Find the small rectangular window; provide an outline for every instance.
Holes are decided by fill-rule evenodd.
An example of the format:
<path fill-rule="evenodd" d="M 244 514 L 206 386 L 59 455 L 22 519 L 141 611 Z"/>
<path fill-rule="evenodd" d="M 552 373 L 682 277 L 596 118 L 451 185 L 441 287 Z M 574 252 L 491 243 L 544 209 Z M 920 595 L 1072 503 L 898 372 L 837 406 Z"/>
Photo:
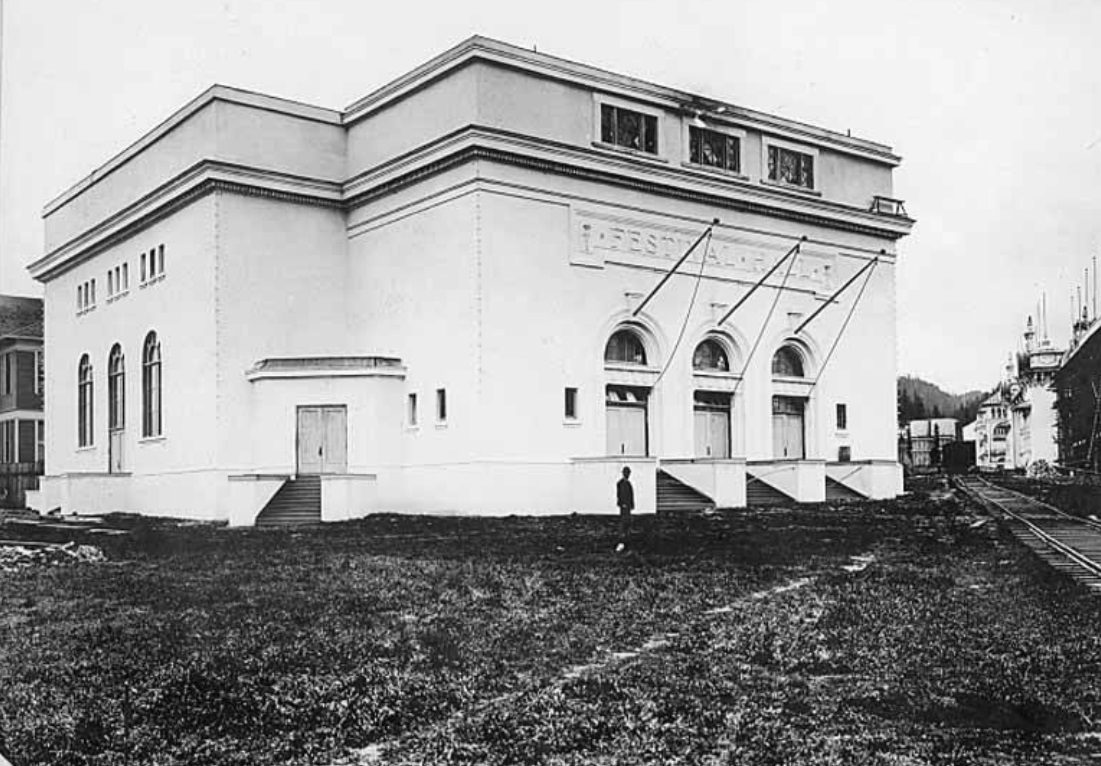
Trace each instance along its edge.
<path fill-rule="evenodd" d="M 838 450 L 838 462 L 851 462 L 851 447 L 847 445 L 844 446 L 840 446 Z"/>
<path fill-rule="evenodd" d="M 143 252 L 141 255 L 140 272 L 140 279 L 142 283 L 147 282 L 147 254 Z"/>
<path fill-rule="evenodd" d="M 564 398 L 564 414 L 566 419 L 571 420 L 577 419 L 577 395 L 578 389 L 574 387 L 566 387 Z"/>
<path fill-rule="evenodd" d="M 418 425 L 417 402 L 417 393 L 409 393 L 408 398 L 407 417 L 408 425 L 412 427 Z"/>
<path fill-rule="evenodd" d="M 690 146 L 690 162 L 696 164 L 708 167 L 714 167 L 735 172 L 740 172 L 740 141 L 738 137 L 715 131 L 689 126 Z"/>
<path fill-rule="evenodd" d="M 447 411 L 446 390 L 442 388 L 436 390 L 436 419 L 440 422 L 445 422 L 447 418 Z"/>
<path fill-rule="evenodd" d="M 123 291 L 128 290 L 129 286 L 128 271 L 128 263 L 124 263 L 122 266 L 122 287 Z"/>
<path fill-rule="evenodd" d="M 839 402 L 836 406 L 836 414 L 837 430 L 847 430 L 847 405 Z"/>
<path fill-rule="evenodd" d="M 107 284 L 108 288 L 108 297 L 111 297 L 114 293 L 114 274 L 113 270 L 108 270 L 108 280 Z"/>
<path fill-rule="evenodd" d="M 814 159 L 813 155 L 773 145 L 769 145 L 768 150 L 768 176 L 769 180 L 811 189 L 815 189 L 814 176 Z"/>
<path fill-rule="evenodd" d="M 36 421 L 36 458 L 38 462 L 44 462 L 45 458 L 45 423 L 42 419 L 41 420 Z"/>
<path fill-rule="evenodd" d="M 44 353 L 41 351 L 35 351 L 35 381 L 34 394 L 41 396 L 44 392 Z"/>
<path fill-rule="evenodd" d="M 90 303 L 94 304 L 96 300 L 96 281 L 94 277 L 91 281 L 91 299 Z"/>
<path fill-rule="evenodd" d="M 165 248 L 162 243 L 158 248 L 158 273 L 163 274 L 165 270 L 165 261 L 164 254 Z"/>
<path fill-rule="evenodd" d="M 656 116 L 602 103 L 601 108 L 601 141 L 604 143 L 657 155 L 657 120 Z"/>

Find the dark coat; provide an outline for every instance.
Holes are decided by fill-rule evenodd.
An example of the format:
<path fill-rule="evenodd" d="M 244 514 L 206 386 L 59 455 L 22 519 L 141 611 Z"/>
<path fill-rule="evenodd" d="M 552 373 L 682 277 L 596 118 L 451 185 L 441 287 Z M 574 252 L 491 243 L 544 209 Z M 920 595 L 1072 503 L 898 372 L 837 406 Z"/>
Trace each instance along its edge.
<path fill-rule="evenodd" d="M 628 478 L 621 478 L 617 483 L 617 504 L 620 509 L 624 509 L 628 511 L 633 510 L 635 506 L 634 499 L 633 487 Z"/>

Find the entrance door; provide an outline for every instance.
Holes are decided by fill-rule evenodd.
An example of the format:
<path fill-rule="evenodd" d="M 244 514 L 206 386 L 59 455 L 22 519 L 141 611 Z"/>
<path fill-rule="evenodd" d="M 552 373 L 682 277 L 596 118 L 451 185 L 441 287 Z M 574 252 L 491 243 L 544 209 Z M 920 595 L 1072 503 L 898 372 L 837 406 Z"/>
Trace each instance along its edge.
<path fill-rule="evenodd" d="M 775 458 L 801 459 L 805 457 L 804 442 L 804 421 L 805 399 L 795 397 L 773 396 L 773 430 L 774 454 Z"/>
<path fill-rule="evenodd" d="M 111 428 L 109 431 L 109 473 L 120 473 L 125 471 L 124 450 L 124 438 L 125 432 L 124 428 Z"/>
<path fill-rule="evenodd" d="M 607 386 L 606 402 L 607 454 L 617 456 L 646 456 L 648 452 L 647 425 L 647 400 L 648 390 L 618 386 Z"/>
<path fill-rule="evenodd" d="M 347 471 L 347 449 L 346 406 L 299 406 L 297 412 L 297 450 L 298 474 L 344 473 Z"/>
<path fill-rule="evenodd" d="M 731 407 L 730 394 L 711 392 L 697 391 L 694 395 L 695 457 L 724 459 L 730 457 L 730 413 Z"/>

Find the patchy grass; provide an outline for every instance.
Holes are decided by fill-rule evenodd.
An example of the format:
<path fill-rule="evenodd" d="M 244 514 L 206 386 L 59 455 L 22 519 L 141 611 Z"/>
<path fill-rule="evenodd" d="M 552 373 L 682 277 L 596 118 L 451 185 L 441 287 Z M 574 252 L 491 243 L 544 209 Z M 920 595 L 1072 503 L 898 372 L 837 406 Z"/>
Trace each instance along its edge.
<path fill-rule="evenodd" d="M 469 519 L 378 516 L 359 522 L 294 533 L 135 524 L 132 536 L 93 541 L 105 547 L 109 562 L 24 570 L 0 577 L 0 751 L 16 764 L 323 764 L 367 758 L 381 747 L 382 761 L 395 763 L 586 764 L 1025 764 L 1074 762 L 1101 751 L 1100 635 L 1098 602 L 1054 575 L 990 524 L 971 530 L 972 517 L 951 498 L 918 495 L 895 502 L 732 513 L 710 518 L 641 518 L 631 553 L 613 555 L 618 518 Z"/>

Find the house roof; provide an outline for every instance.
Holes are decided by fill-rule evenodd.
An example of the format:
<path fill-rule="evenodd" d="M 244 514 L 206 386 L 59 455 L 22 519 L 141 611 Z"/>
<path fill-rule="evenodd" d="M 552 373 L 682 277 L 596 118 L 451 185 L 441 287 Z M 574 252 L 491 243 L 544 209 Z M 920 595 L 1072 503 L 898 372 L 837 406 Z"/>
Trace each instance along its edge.
<path fill-rule="evenodd" d="M 43 299 L 28 297 L 4 295 L 0 295 L 0 337 L 43 338 Z"/>

